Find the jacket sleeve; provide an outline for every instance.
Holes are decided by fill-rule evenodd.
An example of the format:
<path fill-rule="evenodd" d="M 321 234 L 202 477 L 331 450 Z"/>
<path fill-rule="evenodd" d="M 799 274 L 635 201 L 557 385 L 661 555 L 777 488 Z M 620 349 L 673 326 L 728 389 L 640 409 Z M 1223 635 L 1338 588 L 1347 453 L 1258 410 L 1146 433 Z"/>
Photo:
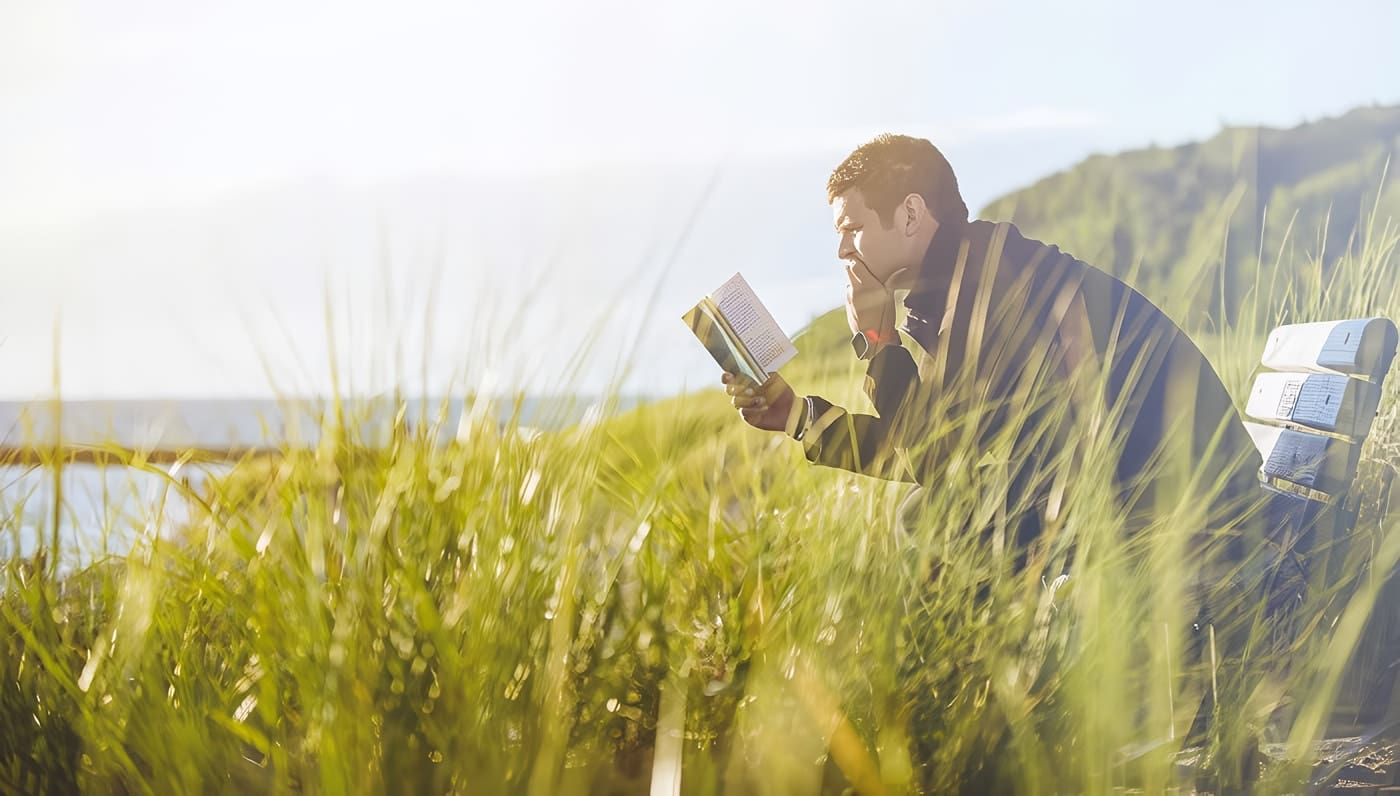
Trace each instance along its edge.
<path fill-rule="evenodd" d="M 914 482 L 915 478 L 900 448 L 905 424 L 902 413 L 912 408 L 911 398 L 919 389 L 918 369 L 909 351 L 900 345 L 888 345 L 870 361 L 865 381 L 865 390 L 876 411 L 876 415 L 852 413 L 818 396 L 808 396 L 811 420 L 801 438 L 806 458 L 812 463 L 846 470 L 887 480 Z"/>

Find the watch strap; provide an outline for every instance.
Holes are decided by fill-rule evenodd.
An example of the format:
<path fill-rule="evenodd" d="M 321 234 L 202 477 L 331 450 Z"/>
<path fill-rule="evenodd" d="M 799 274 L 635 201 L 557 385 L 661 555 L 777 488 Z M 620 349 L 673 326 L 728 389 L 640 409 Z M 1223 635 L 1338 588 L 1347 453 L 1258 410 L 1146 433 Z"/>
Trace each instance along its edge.
<path fill-rule="evenodd" d="M 786 433 L 794 439 L 801 441 L 811 426 L 813 411 L 813 403 L 810 396 L 805 396 L 799 401 L 794 401 L 786 425 Z"/>

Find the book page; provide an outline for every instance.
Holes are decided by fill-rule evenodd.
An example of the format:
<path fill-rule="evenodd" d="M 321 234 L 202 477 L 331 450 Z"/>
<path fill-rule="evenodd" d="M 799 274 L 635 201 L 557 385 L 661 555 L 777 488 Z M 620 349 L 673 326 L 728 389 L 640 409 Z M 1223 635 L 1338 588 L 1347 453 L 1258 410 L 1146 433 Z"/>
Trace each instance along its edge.
<path fill-rule="evenodd" d="M 761 367 L 770 373 L 780 368 L 794 357 L 797 351 L 791 340 L 781 328 L 741 275 L 737 273 L 711 294 L 713 300 L 732 328 Z"/>

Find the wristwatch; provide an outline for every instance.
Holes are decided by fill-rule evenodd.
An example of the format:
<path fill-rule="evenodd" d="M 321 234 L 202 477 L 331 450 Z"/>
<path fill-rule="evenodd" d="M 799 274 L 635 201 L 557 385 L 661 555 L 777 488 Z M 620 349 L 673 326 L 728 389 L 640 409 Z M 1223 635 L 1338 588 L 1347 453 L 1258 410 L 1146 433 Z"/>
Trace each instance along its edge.
<path fill-rule="evenodd" d="M 885 339 L 888 335 L 882 335 L 875 330 L 865 330 L 854 333 L 851 343 L 857 357 L 862 360 L 868 360 L 872 358 L 882 344 L 893 342 L 893 339 Z"/>
<path fill-rule="evenodd" d="M 799 401 L 795 402 L 791 412 L 786 430 L 787 434 L 797 441 L 802 441 L 805 435 L 812 425 L 814 418 L 814 406 L 811 396 L 805 396 Z"/>

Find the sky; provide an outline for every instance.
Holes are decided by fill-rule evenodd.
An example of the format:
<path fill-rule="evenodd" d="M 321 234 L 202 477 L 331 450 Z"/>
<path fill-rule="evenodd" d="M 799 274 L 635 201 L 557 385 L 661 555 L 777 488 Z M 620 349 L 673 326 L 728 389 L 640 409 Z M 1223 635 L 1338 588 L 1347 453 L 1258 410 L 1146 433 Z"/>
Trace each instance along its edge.
<path fill-rule="evenodd" d="M 950 153 L 972 208 L 1091 154 L 1205 138 L 1225 124 L 1295 125 L 1370 103 L 1400 103 L 1400 5 L 1391 0 L 1322 3 L 1068 0 L 1060 2 L 589 2 L 250 2 L 0 0 L 0 276 L 7 287 L 0 296 L 0 397 L 30 397 L 51 390 L 54 326 L 61 324 L 62 383 L 76 396 L 264 393 L 263 364 L 235 349 L 273 322 L 255 317 L 268 304 L 302 337 L 326 323 L 299 318 L 323 305 L 327 239 L 373 248 L 373 236 L 329 210 L 307 261 L 273 267 L 203 255 L 210 212 L 245 213 L 253 236 L 279 206 L 310 184 L 363 193 L 446 178 L 536 188 L 499 204 L 473 202 L 467 221 L 502 259 L 527 248 L 541 258 L 600 180 L 678 170 L 690 175 L 648 197 L 658 219 L 647 228 L 615 220 L 570 232 L 579 248 L 616 248 L 635 262 L 683 238 L 686 213 L 705 201 L 706 174 L 748 172 L 770 163 L 812 163 L 811 189 L 841 154 L 881 130 L 928 136 Z M 802 217 L 816 242 L 802 244 L 803 256 L 836 262 L 819 187 Z M 841 297 L 820 298 L 811 281 L 778 320 L 797 324 Z M 507 272 L 495 274 L 502 295 L 548 307 L 562 296 L 530 293 Z M 693 286 L 724 282 L 727 264 L 691 263 Z M 691 359 L 655 389 L 680 390 L 703 362 Z M 198 338 L 199 350 L 152 355 L 151 342 Z M 696 226 L 690 240 L 728 235 L 728 223 Z M 763 187 L 732 183 L 731 206 Z M 222 333 L 208 318 L 242 319 Z M 103 253 L 126 230 L 134 230 L 111 257 Z M 289 281 L 305 300 L 284 301 Z M 796 191 L 773 201 L 807 201 Z M 244 230 L 222 230 L 235 244 Z"/>

